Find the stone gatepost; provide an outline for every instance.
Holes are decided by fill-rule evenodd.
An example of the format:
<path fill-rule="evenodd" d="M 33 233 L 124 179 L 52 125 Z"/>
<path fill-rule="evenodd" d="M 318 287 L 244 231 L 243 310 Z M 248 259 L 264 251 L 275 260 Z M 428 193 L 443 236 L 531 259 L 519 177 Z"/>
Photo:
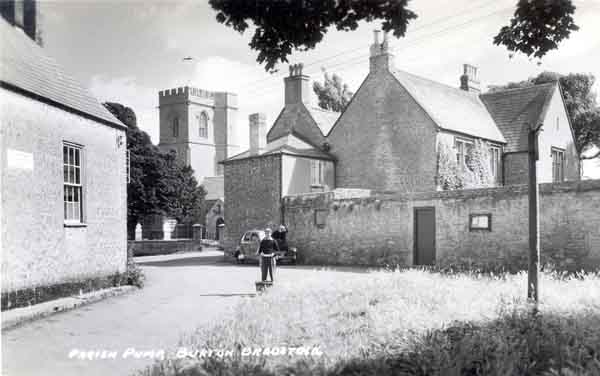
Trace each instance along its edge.
<path fill-rule="evenodd" d="M 163 232 L 163 240 L 171 240 L 172 233 L 174 228 L 175 228 L 177 221 L 172 219 L 168 219 L 163 222 L 163 228 L 162 226 Z"/>
<path fill-rule="evenodd" d="M 140 223 L 137 223 L 136 227 L 135 228 L 135 240 L 137 241 L 141 241 L 142 239 L 142 227 Z"/>
<path fill-rule="evenodd" d="M 200 240 L 202 239 L 203 227 L 201 224 L 196 224 L 192 225 L 192 236 L 193 240 Z"/>

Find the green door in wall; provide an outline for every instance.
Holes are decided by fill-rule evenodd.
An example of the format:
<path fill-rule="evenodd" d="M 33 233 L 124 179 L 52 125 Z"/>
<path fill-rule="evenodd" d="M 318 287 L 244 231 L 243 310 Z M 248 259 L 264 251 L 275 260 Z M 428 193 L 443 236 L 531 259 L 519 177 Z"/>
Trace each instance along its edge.
<path fill-rule="evenodd" d="M 414 211 L 414 265 L 431 265 L 435 264 L 435 207 L 416 207 Z"/>

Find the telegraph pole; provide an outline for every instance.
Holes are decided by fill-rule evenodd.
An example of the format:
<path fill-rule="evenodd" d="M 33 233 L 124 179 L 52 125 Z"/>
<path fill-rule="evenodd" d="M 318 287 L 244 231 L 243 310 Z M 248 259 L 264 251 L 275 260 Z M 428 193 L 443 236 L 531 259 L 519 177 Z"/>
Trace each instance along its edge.
<path fill-rule="evenodd" d="M 537 180 L 537 174 L 536 163 L 539 158 L 538 142 L 537 138 L 542 124 L 535 126 L 530 126 L 528 134 L 528 152 L 529 174 L 529 188 L 528 192 L 529 204 L 529 256 L 528 279 L 528 299 L 537 305 L 539 297 L 539 276 L 540 254 L 539 231 L 539 188 Z"/>

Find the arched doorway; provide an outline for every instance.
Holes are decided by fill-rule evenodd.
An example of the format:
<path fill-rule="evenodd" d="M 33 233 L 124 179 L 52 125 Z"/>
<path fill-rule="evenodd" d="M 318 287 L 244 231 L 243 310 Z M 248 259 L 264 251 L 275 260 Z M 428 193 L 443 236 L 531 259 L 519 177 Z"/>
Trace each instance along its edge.
<path fill-rule="evenodd" d="M 215 235 L 215 240 L 221 240 L 223 231 L 225 226 L 225 222 L 223 218 L 222 217 L 218 217 L 216 220 L 215 225 L 215 230 L 216 228 Z"/>

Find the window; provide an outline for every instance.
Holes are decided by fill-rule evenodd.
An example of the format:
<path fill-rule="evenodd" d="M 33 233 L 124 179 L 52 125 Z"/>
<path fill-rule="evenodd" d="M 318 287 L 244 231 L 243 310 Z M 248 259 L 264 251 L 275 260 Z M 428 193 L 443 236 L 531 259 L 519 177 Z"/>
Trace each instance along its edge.
<path fill-rule="evenodd" d="M 323 186 L 325 183 L 325 175 L 326 161 L 318 160 L 311 160 L 311 186 Z"/>
<path fill-rule="evenodd" d="M 174 137 L 178 137 L 179 135 L 179 119 L 178 117 L 174 117 L 172 121 L 172 136 Z"/>
<path fill-rule="evenodd" d="M 553 182 L 559 182 L 564 181 L 564 161 L 565 159 L 564 150 L 556 148 L 552 148 L 551 150 L 552 162 L 552 166 Z"/>
<path fill-rule="evenodd" d="M 202 112 L 198 117 L 199 137 L 206 138 L 208 138 L 208 116 L 206 112 Z"/>
<path fill-rule="evenodd" d="M 500 148 L 496 146 L 491 146 L 489 150 L 490 158 L 490 166 L 493 177 L 495 182 L 499 182 L 500 181 L 501 173 L 501 160 L 500 162 L 501 155 Z"/>
<path fill-rule="evenodd" d="M 464 165 L 468 165 L 470 162 L 470 151 L 473 146 L 473 142 L 469 140 L 462 139 L 456 138 L 455 141 L 455 145 L 457 160 L 457 165 L 460 167 Z"/>
<path fill-rule="evenodd" d="M 82 186 L 82 147 L 65 143 L 63 146 L 63 164 L 64 208 L 64 218 L 65 222 L 78 223 L 83 223 Z"/>
<path fill-rule="evenodd" d="M 480 230 L 484 230 L 491 231 L 491 214 L 487 213 L 488 214 L 470 214 L 469 219 L 469 231 Z"/>

